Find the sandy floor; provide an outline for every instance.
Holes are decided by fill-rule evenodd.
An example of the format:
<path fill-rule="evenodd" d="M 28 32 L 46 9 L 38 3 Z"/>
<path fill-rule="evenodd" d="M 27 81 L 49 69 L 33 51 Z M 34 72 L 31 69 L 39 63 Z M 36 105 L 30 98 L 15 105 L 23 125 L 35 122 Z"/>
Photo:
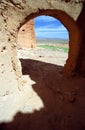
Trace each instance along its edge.
<path fill-rule="evenodd" d="M 23 50 L 19 50 L 18 52 L 18 56 L 20 59 L 21 64 L 22 68 L 23 78 L 23 85 L 24 83 L 23 91 L 18 93 L 14 95 L 8 95 L 0 99 L 2 102 L 0 108 L 0 121 L 6 121 L 8 120 L 11 122 L 5 123 L 1 123 L 0 128 L 0 130 L 52 130 L 85 130 L 85 82 L 85 78 L 83 77 L 65 78 L 63 76 L 63 65 L 64 65 L 67 58 L 67 54 L 63 52 L 60 51 L 52 52 L 48 50 L 44 49 L 37 48 L 35 49 Z M 14 120 L 10 121 L 12 119 Z"/>

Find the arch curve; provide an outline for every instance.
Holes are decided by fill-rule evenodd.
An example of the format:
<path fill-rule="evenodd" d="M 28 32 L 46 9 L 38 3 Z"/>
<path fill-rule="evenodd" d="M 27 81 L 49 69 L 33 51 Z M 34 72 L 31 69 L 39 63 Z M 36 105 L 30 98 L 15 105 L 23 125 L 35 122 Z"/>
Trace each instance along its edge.
<path fill-rule="evenodd" d="M 23 21 L 25 21 L 21 23 L 19 28 L 29 20 L 39 16 L 44 15 L 51 16 L 59 20 L 60 20 L 61 23 L 65 26 L 69 33 L 69 47 L 68 58 L 64 67 L 64 75 L 68 77 L 68 76 L 72 76 L 76 73 L 75 72 L 77 65 L 77 61 L 79 50 L 79 45 L 81 40 L 80 33 L 79 29 L 76 23 L 71 16 L 70 16 L 65 12 L 60 10 L 54 9 L 55 10 L 50 9 L 42 10 L 39 9 L 37 12 L 33 13 L 32 13 L 26 17 L 25 17 Z"/>

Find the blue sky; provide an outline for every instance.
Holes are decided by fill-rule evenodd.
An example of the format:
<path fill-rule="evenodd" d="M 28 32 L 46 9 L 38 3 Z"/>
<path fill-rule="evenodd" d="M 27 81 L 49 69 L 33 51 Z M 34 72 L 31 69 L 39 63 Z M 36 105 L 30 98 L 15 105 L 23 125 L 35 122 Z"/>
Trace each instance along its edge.
<path fill-rule="evenodd" d="M 34 21 L 35 21 L 35 29 L 36 37 L 39 38 L 51 38 L 64 39 L 68 39 L 68 32 L 61 22 L 58 20 L 52 17 L 46 16 L 38 16 L 40 17 L 36 17 Z"/>

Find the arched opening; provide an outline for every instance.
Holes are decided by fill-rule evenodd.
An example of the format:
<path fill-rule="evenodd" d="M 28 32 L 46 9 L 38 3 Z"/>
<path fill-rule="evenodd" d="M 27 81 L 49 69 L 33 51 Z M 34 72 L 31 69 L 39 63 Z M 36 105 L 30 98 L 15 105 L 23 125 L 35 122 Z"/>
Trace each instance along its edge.
<path fill-rule="evenodd" d="M 48 64 L 41 62 L 37 62 L 39 61 L 24 59 L 26 60 L 21 59 L 21 62 L 23 66 L 22 70 L 24 75 L 30 75 L 31 79 L 36 82 L 34 83 L 36 84 L 32 85 L 35 91 L 37 91 L 41 98 L 42 99 L 44 100 L 45 98 L 49 100 L 49 96 L 48 98 L 47 95 L 48 89 L 46 89 L 46 86 L 48 86 L 50 87 L 48 88 L 53 90 L 56 86 L 57 88 L 58 83 L 64 80 L 62 77 L 62 72 L 60 71 L 62 71 L 61 67 L 56 65 L 56 66 L 52 64 Z M 32 14 L 29 16 L 27 18 L 25 22 L 25 23 L 29 20 L 38 16 L 44 15 L 51 16 L 57 19 L 58 16 L 58 18 L 68 30 L 69 32 L 69 45 L 70 49 L 69 47 L 68 61 L 66 64 L 66 68 L 67 66 L 65 73 L 69 71 L 71 72 L 74 68 L 74 66 L 70 69 L 71 66 L 75 63 L 74 58 L 75 60 L 75 53 L 77 52 L 75 52 L 73 47 L 71 43 L 75 40 L 73 35 L 70 34 L 73 34 L 73 31 L 71 27 L 69 26 L 73 23 L 72 22 L 74 23 L 72 19 L 70 19 L 71 20 L 70 22 L 68 21 L 69 19 L 69 16 L 68 15 L 64 16 L 64 12 L 63 15 L 61 11 L 57 12 L 60 14 L 56 14 L 56 12 L 55 10 L 52 15 L 52 12 L 49 10 L 46 11 L 48 12 L 41 11 L 39 15 L 39 13 Z M 43 105 L 43 101 L 42 103 L 40 107 L 39 109 L 38 107 L 38 110 L 44 106 L 45 107 L 46 102 L 45 100 Z M 46 95 L 43 97 L 42 89 L 44 89 L 45 88 L 44 94 Z M 72 50 L 74 51 L 73 55 L 69 55 L 72 54 Z M 68 25 L 68 22 L 70 23 Z M 70 56 L 71 59 L 69 59 Z M 66 19 L 63 18 L 68 18 Z M 71 41 L 72 39 L 73 41 Z M 70 64 L 69 62 L 70 60 Z M 73 60 L 74 62 L 73 64 Z M 65 20 L 67 21 L 64 21 Z"/>
<path fill-rule="evenodd" d="M 67 30 L 61 22 L 55 18 L 51 16 L 40 15 L 42 16 L 40 16 L 35 17 L 35 18 L 28 21 L 19 29 L 18 39 L 18 45 L 20 45 L 22 49 L 24 48 L 28 49 L 28 48 L 32 48 L 36 46 L 38 46 L 34 49 L 29 49 L 27 53 L 28 54 L 24 54 L 27 52 L 25 51 L 21 51 L 21 48 L 19 52 L 20 53 L 24 53 L 21 55 L 28 55 L 29 56 L 24 58 L 28 58 L 34 60 L 42 61 L 48 63 L 54 64 L 62 66 L 66 63 L 66 59 L 68 58 L 69 42 L 69 35 Z M 37 45 L 33 46 L 31 45 L 35 44 Z M 19 58 L 23 58 L 25 57 L 21 57 Z M 35 42 L 36 40 L 36 43 Z M 43 48 L 45 49 L 42 49 Z"/>
<path fill-rule="evenodd" d="M 61 64 L 59 60 L 59 65 L 58 62 L 56 63 L 60 58 L 61 57 L 59 57 L 57 52 L 54 53 L 54 50 L 53 53 L 50 51 L 49 50 L 41 51 L 41 49 L 36 49 L 36 51 L 33 50 L 35 49 L 28 49 L 30 50 L 26 49 L 24 53 L 23 52 L 22 50 L 21 55 L 24 55 L 22 59 L 20 59 L 22 67 L 22 72 L 24 76 L 28 76 L 28 80 L 30 85 L 30 82 L 34 81 L 33 85 L 31 85 L 31 87 L 35 87 L 36 88 L 32 90 L 34 91 L 33 92 L 35 91 L 36 93 L 35 89 L 38 88 L 39 87 L 42 92 L 42 86 L 44 90 L 44 87 L 45 89 L 47 85 L 49 88 L 57 86 L 54 84 L 57 84 L 58 80 L 62 78 L 63 76 L 62 69 L 63 71 L 62 62 Z M 37 110 L 38 109 L 39 110 L 44 107 L 45 107 L 45 103 L 44 105 L 42 98 L 43 100 L 43 96 L 39 96 L 38 94 L 38 96 L 41 101 L 39 101 L 38 106 Z M 64 56 L 64 52 L 62 51 L 60 51 L 59 56 L 60 54 Z M 47 17 L 51 17 L 51 18 L 56 20 L 53 16 L 49 16 Z M 46 56 L 45 61 L 43 60 L 44 56 L 45 54 Z M 60 26 L 62 27 L 63 26 L 60 22 Z M 29 20 L 31 19 L 27 19 L 27 23 L 28 21 Z M 38 17 L 36 16 L 34 17 L 32 18 L 34 18 Z M 22 28 L 21 31 L 23 30 Z M 63 59 L 63 57 L 61 58 L 62 59 Z M 46 96 L 47 98 L 47 93 Z M 42 16 L 41 14 L 40 16 Z M 54 47 L 56 47 L 55 45 Z M 35 106 L 37 106 L 36 104 Z M 49 36 L 48 37 L 49 39 Z M 54 56 L 56 57 L 53 57 Z M 52 60 L 54 61 L 51 61 Z"/>
<path fill-rule="evenodd" d="M 34 89 L 43 100 L 45 107 L 45 111 L 44 109 L 45 115 L 48 115 L 50 109 L 51 114 L 50 114 L 52 118 L 53 111 L 56 116 L 56 117 L 51 119 L 52 125 L 52 129 L 55 129 L 56 123 L 60 125 L 62 124 L 65 126 L 68 126 L 69 124 L 64 124 L 66 121 L 66 118 L 71 117 L 71 113 L 70 111 L 68 112 L 68 108 L 72 107 L 73 108 L 69 110 L 73 110 L 72 113 L 73 117 L 71 118 L 69 118 L 69 122 L 73 120 L 74 121 L 70 124 L 73 125 L 74 125 L 75 128 L 75 123 L 79 123 L 79 119 L 78 122 L 73 122 L 78 118 L 74 118 L 75 111 L 74 108 L 73 104 L 75 103 L 77 97 L 75 97 L 77 90 L 79 91 L 76 86 L 80 83 L 79 82 L 77 82 L 71 79 L 70 82 L 67 82 L 68 81 L 67 79 L 63 78 L 58 79 L 57 72 L 58 69 L 59 71 L 59 68 L 55 70 L 56 66 L 51 65 L 51 67 L 49 64 L 45 64 L 45 68 L 43 63 L 41 68 L 39 65 L 42 63 L 38 62 L 37 63 L 39 70 L 41 75 L 37 75 L 35 70 L 36 66 L 36 63 L 34 67 L 35 68 L 33 68 L 34 62 L 30 60 L 28 63 L 26 62 L 27 66 L 30 68 L 31 65 L 32 67 L 32 69 L 29 69 L 29 70 L 28 73 L 30 72 L 32 74 L 33 71 L 33 75 L 30 76 L 36 81 L 36 84 L 32 86 Z M 21 25 L 21 26 L 26 22 L 31 19 L 36 17 L 40 15 L 48 15 L 59 19 L 65 26 L 69 31 L 69 54 L 67 62 L 65 68 L 65 74 L 72 74 L 73 70 L 74 71 L 76 64 L 76 60 L 78 53 L 78 46 L 77 46 L 79 38 L 78 37 L 78 30 L 76 25 L 73 19 L 71 18 L 64 12 L 56 10 L 42 10 L 42 11 L 38 9 L 38 10 L 40 12 L 29 15 L 25 20 L 25 17 L 27 14 L 22 18 L 25 22 L 22 23 L 22 22 L 21 18 L 20 20 L 22 24 Z M 5 62 L 9 67 L 12 73 L 12 70 L 16 72 L 18 72 L 17 66 L 19 65 L 14 61 L 16 60 L 14 56 L 13 56 L 9 57 L 9 62 Z M 13 107 L 11 108 L 15 108 L 16 104 L 20 104 L 21 101 L 23 101 L 23 92 L 21 92 L 20 101 L 15 101 L 15 97 L 17 100 L 17 96 L 15 94 L 15 96 L 13 95 L 14 102 L 12 101 L 7 105 L 12 106 L 9 104 L 13 104 Z M 34 109 L 33 120 L 35 118 L 33 121 L 34 123 L 36 119 L 37 119 L 40 120 L 38 112 L 40 111 L 39 110 L 38 108 L 36 112 Z M 16 25 L 10 33 L 11 36 L 12 34 L 12 37 L 15 32 L 17 30 L 18 24 L 18 22 Z M 9 92 L 8 90 L 5 94 L 3 94 L 5 100 L 2 101 L 5 101 Z M 80 111 L 75 112 L 77 113 L 75 117 L 79 117 L 78 114 L 78 112 L 80 116 L 83 113 L 79 113 Z M 45 97 L 42 92 L 44 84 L 45 86 L 45 90 L 44 91 Z M 10 60 L 11 59 L 12 64 L 12 68 L 9 66 Z M 15 82 L 12 83 L 14 84 L 11 84 L 11 87 L 16 86 Z M 1 105 L 1 109 L 3 109 L 2 114 L 4 113 L 3 105 Z M 49 92 L 48 89 L 46 87 L 49 83 L 50 84 L 49 88 Z M 25 94 L 29 96 L 28 98 L 26 98 L 27 101 L 30 97 L 29 94 L 27 93 Z M 49 94 L 51 89 L 52 91 L 53 89 L 52 93 L 47 96 L 48 92 Z M 61 123 L 60 120 L 60 119 L 63 114 L 64 120 L 61 119 Z M 14 50 L 15 46 L 13 46 L 15 44 L 12 44 L 12 49 Z M 27 114 L 26 119 L 30 117 L 32 115 L 28 115 Z M 30 121 L 26 123 L 25 122 L 24 126 L 29 123 L 29 124 L 31 123 Z M 8 54 L 6 53 L 5 55 L 12 55 L 12 53 L 8 53 Z M 42 75 L 46 75 L 45 76 L 44 78 L 39 77 Z M 26 72 L 24 73 L 27 73 L 27 68 L 24 65 Z M 11 110 L 7 111 L 8 115 L 12 112 L 9 111 Z M 8 40 L 14 43 L 14 40 L 12 41 L 12 38 L 11 39 L 11 40 L 9 39 Z M 9 74 L 11 79 L 12 75 L 13 74 L 7 73 Z M 48 71 L 46 66 L 49 66 L 49 71 Z M 49 75 L 51 80 L 47 79 L 47 78 Z M 5 82 L 7 88 L 7 86 L 9 86 L 10 85 Z M 36 113 L 38 116 L 38 118 L 36 118 L 35 117 Z M 54 91 L 54 87 L 55 88 L 57 87 L 56 91 Z M 44 118 L 41 118 L 41 123 L 43 119 L 44 121 Z M 72 32 L 76 32 L 76 35 L 75 37 L 74 35 L 75 33 Z M 39 83 L 39 78 L 41 82 L 42 80 L 42 85 L 40 81 Z M 53 96 L 53 94 L 56 95 L 57 93 L 57 96 Z M 28 106 L 27 106 L 29 110 L 30 109 L 28 104 Z M 63 108 L 64 107 L 62 106 L 67 106 L 66 108 Z M 35 9 L 34 11 L 32 7 L 32 10 L 34 13 Z M 23 33 L 26 30 L 22 30 Z M 34 103 L 36 103 L 34 99 L 33 98 Z M 6 102 L 4 102 L 4 103 L 6 107 Z M 28 110 L 25 107 L 23 109 Z M 47 110 L 47 106 L 48 108 L 48 112 L 46 112 Z M 20 122 L 22 119 L 24 118 L 20 118 Z M 54 121 L 56 120 L 56 122 L 54 125 Z M 61 129 L 66 127 L 62 127 L 61 125 Z M 15 77 L 13 77 L 13 79 L 17 78 Z M 34 96 L 32 93 L 30 94 L 33 96 Z M 67 100 L 70 102 L 69 104 L 67 101 Z M 81 105 L 80 103 L 80 109 L 81 107 L 82 103 Z M 69 114 L 65 115 L 65 113 L 67 113 Z M 5 76 L 2 77 L 5 79 Z M 81 83 L 79 86 L 80 89 Z M 69 92 L 68 89 L 69 89 L 71 90 Z M 62 102 L 62 105 L 59 103 Z M 43 109 L 40 112 L 40 116 L 41 114 L 41 112 Z M 48 119 L 49 123 L 51 122 Z M 36 124 L 39 125 L 39 122 Z M 24 12 L 23 14 L 25 14 L 25 10 Z M 71 88 L 75 88 L 74 89 L 70 89 Z M 8 97 L 7 99 L 10 101 Z M 57 100 L 59 97 L 59 101 Z M 20 11 L 21 15 L 23 15 L 22 14 Z M 8 51 L 11 50 L 10 48 Z M 6 37 L 9 38 L 11 38 L 10 37 Z M 13 53 L 13 54 L 17 54 L 15 53 Z M 44 68 L 44 72 L 43 69 L 43 67 Z M 38 79 L 35 78 L 38 77 Z M 8 81 L 11 82 L 11 80 Z M 66 82 L 63 82 L 65 80 Z M 30 83 L 31 82 L 27 83 L 30 84 Z M 0 85 L 3 86 L 3 85 L 4 84 Z M 7 89 L 10 90 L 10 89 L 11 88 Z M 29 89 L 28 87 L 27 91 Z M 47 103 L 48 101 L 49 105 Z M 76 108 L 78 108 L 77 105 Z M 60 109 L 61 111 L 61 112 L 59 111 Z M 43 128 L 42 126 L 41 130 Z M 8 32 L 7 35 L 9 34 Z M 3 54 L 2 57 L 3 59 Z M 3 63 L 2 66 L 3 68 Z M 8 66 L 6 69 L 7 70 Z M 46 72 L 48 73 L 43 73 Z M 18 80 L 19 82 L 19 77 Z M 62 91 L 59 90 L 61 89 Z M 2 90 L 1 93 L 2 95 Z M 11 94 L 10 97 L 11 99 Z M 45 125 L 47 126 L 46 123 Z M 50 130 L 50 125 L 49 128 Z M 13 25 L 15 25 L 14 23 Z M 13 59 L 11 58 L 13 57 Z M 50 74 L 49 72 L 50 70 Z M 52 74 L 51 72 L 52 70 Z M 54 79 L 55 77 L 55 81 Z M 3 81 L 5 81 L 4 79 Z M 65 84 L 65 88 L 64 86 Z M 38 85 L 38 89 L 37 87 Z M 27 92 L 26 90 L 25 92 Z M 63 96 L 64 94 L 64 98 Z M 22 99 L 21 97 L 22 95 Z M 47 98 L 47 102 L 46 100 Z M 55 103 L 54 101 L 55 99 Z M 56 108 L 55 106 L 56 104 Z M 42 106 L 41 108 L 43 108 Z M 66 110 L 64 111 L 62 110 Z M 57 114 L 56 112 L 57 110 Z M 73 112 L 74 110 L 74 114 Z M 60 124 L 58 123 L 60 122 Z M 38 126 L 37 128 L 39 128 Z M 8 11 L 7 12 L 8 14 Z M 11 22 L 11 19 L 10 20 Z M 14 33 L 13 32 L 14 30 Z M 7 43 L 8 45 L 8 42 Z M 60 83 L 62 84 L 59 84 Z M 81 94 L 81 91 L 80 92 Z M 82 98 L 83 100 L 83 97 Z M 33 102 L 32 103 L 33 105 Z M 15 106 L 14 104 L 15 103 Z M 51 107 L 48 107 L 49 106 Z M 83 109 L 83 106 L 82 107 Z M 42 113 L 43 115 L 43 112 Z M 16 120 L 16 117 L 15 118 Z M 83 117 L 82 118 L 83 120 Z M 43 127 L 43 124 L 42 125 Z M 70 129 L 70 126 L 69 127 Z M 82 127 L 83 129 L 83 126 Z"/>
<path fill-rule="evenodd" d="M 53 17 L 61 21 L 61 23 L 65 26 L 69 33 L 69 47 L 68 58 L 64 67 L 64 75 L 69 76 L 70 76 L 74 75 L 75 71 L 74 73 L 76 66 L 76 61 L 78 57 L 79 48 L 78 44 L 80 43 L 80 33 L 78 28 L 76 24 L 73 19 L 74 18 L 72 18 L 64 12 L 59 10 L 39 10 L 39 12 L 33 13 L 28 16 L 24 19 L 23 23 L 20 24 L 20 27 L 29 20 L 34 18 L 38 16 L 44 15 Z M 76 32 L 76 35 L 73 34 L 73 31 Z"/>

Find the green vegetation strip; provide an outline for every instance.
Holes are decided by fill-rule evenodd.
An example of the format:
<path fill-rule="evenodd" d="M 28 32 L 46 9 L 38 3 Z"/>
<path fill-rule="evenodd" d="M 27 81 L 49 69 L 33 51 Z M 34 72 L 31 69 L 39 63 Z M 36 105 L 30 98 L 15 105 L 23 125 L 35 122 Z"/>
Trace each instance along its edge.
<path fill-rule="evenodd" d="M 49 49 L 53 51 L 62 51 L 66 53 L 68 52 L 68 48 L 67 47 L 63 47 L 50 45 L 38 45 L 38 47 L 43 47 L 41 48 Z"/>

